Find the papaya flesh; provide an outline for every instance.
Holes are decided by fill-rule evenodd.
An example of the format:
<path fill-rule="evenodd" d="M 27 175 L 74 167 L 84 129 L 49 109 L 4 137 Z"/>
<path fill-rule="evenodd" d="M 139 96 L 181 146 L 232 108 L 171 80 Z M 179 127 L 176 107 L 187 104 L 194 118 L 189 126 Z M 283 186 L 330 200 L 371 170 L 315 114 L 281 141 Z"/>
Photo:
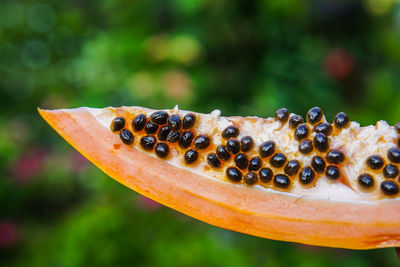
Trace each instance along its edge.
<path fill-rule="evenodd" d="M 69 143 L 104 172 L 122 184 L 152 199 L 192 217 L 216 226 L 265 238 L 322 246 L 356 249 L 366 249 L 400 246 L 400 217 L 399 176 L 400 154 L 399 145 L 400 125 L 390 126 L 382 120 L 374 126 L 361 127 L 358 123 L 349 121 L 345 113 L 339 113 L 332 124 L 327 122 L 320 108 L 312 108 L 305 119 L 280 108 L 272 118 L 244 117 L 222 117 L 219 111 L 203 114 L 181 110 L 177 107 L 166 110 L 155 110 L 139 107 L 110 107 L 102 109 L 82 107 L 77 109 L 39 110 L 40 115 Z"/>

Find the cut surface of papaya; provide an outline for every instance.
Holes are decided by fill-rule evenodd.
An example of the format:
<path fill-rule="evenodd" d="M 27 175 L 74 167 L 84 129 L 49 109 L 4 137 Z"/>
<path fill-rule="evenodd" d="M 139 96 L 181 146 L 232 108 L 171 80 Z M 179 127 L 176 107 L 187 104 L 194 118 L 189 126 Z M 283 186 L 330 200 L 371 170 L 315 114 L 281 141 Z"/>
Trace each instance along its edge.
<path fill-rule="evenodd" d="M 356 249 L 365 249 L 400 246 L 400 197 L 399 190 L 400 142 L 400 123 L 393 127 L 381 120 L 374 126 L 361 127 L 357 122 L 350 121 L 345 113 L 338 113 L 332 123 L 328 123 L 320 108 L 313 108 L 307 113 L 305 121 L 301 116 L 289 113 L 288 109 L 279 109 L 272 118 L 244 117 L 223 117 L 218 110 L 205 115 L 176 108 L 165 110 L 155 110 L 139 107 L 110 107 L 102 109 L 82 107 L 77 109 L 39 110 L 40 115 L 68 142 L 104 172 L 124 185 L 156 201 L 209 224 L 239 232 L 266 238 L 322 246 Z"/>

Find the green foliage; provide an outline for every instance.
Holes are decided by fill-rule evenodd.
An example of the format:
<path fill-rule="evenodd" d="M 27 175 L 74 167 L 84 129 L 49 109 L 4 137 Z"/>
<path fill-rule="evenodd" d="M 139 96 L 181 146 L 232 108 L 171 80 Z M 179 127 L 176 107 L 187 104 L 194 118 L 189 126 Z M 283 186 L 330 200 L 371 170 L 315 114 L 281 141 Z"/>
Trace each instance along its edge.
<path fill-rule="evenodd" d="M 284 106 L 301 115 L 313 106 L 321 106 L 330 121 L 338 111 L 345 111 L 350 117 L 364 125 L 383 119 L 392 124 L 399 120 L 400 48 L 399 26 L 400 6 L 396 1 L 328 1 L 280 1 L 142 0 L 64 1 L 4 0 L 0 9 L 0 101 L 2 109 L 0 116 L 0 264 L 8 266 L 317 266 L 392 266 L 396 261 L 393 250 L 389 249 L 362 252 L 317 248 L 262 239 L 218 229 L 157 205 L 116 183 L 87 162 L 42 121 L 35 110 L 38 106 L 46 108 L 70 108 L 80 106 L 139 105 L 154 108 L 167 108 L 178 104 L 182 108 L 205 113 L 220 108 L 224 115 L 246 115 L 271 116 L 276 109 Z"/>

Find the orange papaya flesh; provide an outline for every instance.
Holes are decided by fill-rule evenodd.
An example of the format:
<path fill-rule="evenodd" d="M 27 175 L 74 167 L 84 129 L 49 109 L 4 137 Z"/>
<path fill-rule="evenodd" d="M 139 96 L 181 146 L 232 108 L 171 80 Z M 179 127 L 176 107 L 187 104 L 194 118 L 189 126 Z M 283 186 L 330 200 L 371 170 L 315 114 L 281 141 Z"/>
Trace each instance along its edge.
<path fill-rule="evenodd" d="M 40 115 L 68 142 L 104 172 L 122 184 L 158 202 L 209 224 L 239 232 L 266 238 L 322 246 L 356 249 L 367 249 L 400 246 L 400 216 L 399 179 L 397 169 L 400 162 L 396 144 L 399 133 L 398 129 L 380 120 L 376 126 L 360 127 L 358 123 L 348 121 L 339 114 L 331 125 L 318 110 L 310 110 L 304 123 L 286 110 L 278 112 L 274 118 L 240 117 L 222 117 L 218 111 L 206 114 L 184 111 L 177 108 L 166 110 L 162 113 L 141 107 L 127 107 L 98 109 L 82 107 L 77 109 L 39 110 Z M 307 142 L 311 149 L 302 150 L 301 144 Z M 198 158 L 188 157 L 188 150 L 196 154 Z M 170 133 L 161 134 L 162 128 Z"/>

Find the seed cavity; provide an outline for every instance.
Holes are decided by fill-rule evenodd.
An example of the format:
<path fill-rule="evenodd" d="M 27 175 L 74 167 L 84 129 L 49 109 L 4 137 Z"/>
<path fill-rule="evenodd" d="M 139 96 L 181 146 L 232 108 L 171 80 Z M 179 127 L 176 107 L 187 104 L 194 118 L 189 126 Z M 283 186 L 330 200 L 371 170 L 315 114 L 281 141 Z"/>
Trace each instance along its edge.
<path fill-rule="evenodd" d="M 167 144 L 165 143 L 157 143 L 155 147 L 155 152 L 158 157 L 162 158 L 166 158 L 168 156 L 169 152 L 169 148 Z"/>
<path fill-rule="evenodd" d="M 284 169 L 285 174 L 289 175 L 287 176 L 292 176 L 298 173 L 298 172 L 300 168 L 300 162 L 297 160 L 289 160 Z"/>
<path fill-rule="evenodd" d="M 307 154 L 311 152 L 313 149 L 313 145 L 311 141 L 307 139 L 302 141 L 299 144 L 298 150 L 303 154 Z"/>
<path fill-rule="evenodd" d="M 342 112 L 340 112 L 335 116 L 334 121 L 334 123 L 335 127 L 339 129 L 346 128 L 349 126 L 349 119 L 346 113 Z"/>
<path fill-rule="evenodd" d="M 182 126 L 182 127 L 184 130 L 191 129 L 194 125 L 196 121 L 196 118 L 194 114 L 190 113 L 189 113 L 185 115 L 183 119 Z"/>
<path fill-rule="evenodd" d="M 159 127 L 158 125 L 154 124 L 153 123 L 149 121 L 146 125 L 145 128 L 145 132 L 148 134 L 155 134 L 157 131 Z"/>
<path fill-rule="evenodd" d="M 273 173 L 272 169 L 268 168 L 262 168 L 258 173 L 261 181 L 265 183 L 267 183 L 271 181 L 273 177 L 274 174 Z"/>
<path fill-rule="evenodd" d="M 171 130 L 168 135 L 167 137 L 167 141 L 170 143 L 174 143 L 178 142 L 181 136 L 181 132 L 179 131 L 178 131 Z"/>
<path fill-rule="evenodd" d="M 295 131 L 294 135 L 296 140 L 300 141 L 308 137 L 309 131 L 308 126 L 305 124 L 300 124 L 295 130 Z"/>
<path fill-rule="evenodd" d="M 219 158 L 223 161 L 228 161 L 230 159 L 231 155 L 226 149 L 226 147 L 222 145 L 221 145 L 217 147 L 216 153 Z"/>
<path fill-rule="evenodd" d="M 273 179 L 274 184 L 276 187 L 285 189 L 289 187 L 291 182 L 290 181 L 289 177 L 283 174 L 278 174 L 274 176 L 274 181 Z"/>
<path fill-rule="evenodd" d="M 319 122 L 322 118 L 323 114 L 322 110 L 318 107 L 314 107 L 310 109 L 307 114 L 307 121 L 311 124 L 313 125 Z"/>
<path fill-rule="evenodd" d="M 123 143 L 127 145 L 131 145 L 132 144 L 134 140 L 134 136 L 133 135 L 129 130 L 125 129 L 124 129 L 120 131 L 120 138 Z"/>
<path fill-rule="evenodd" d="M 326 167 L 325 174 L 328 178 L 332 180 L 336 180 L 340 178 L 340 172 L 339 168 L 333 165 L 329 165 Z"/>
<path fill-rule="evenodd" d="M 305 185 L 309 184 L 313 182 L 315 178 L 315 174 L 311 167 L 306 167 L 302 169 L 299 175 L 299 180 L 301 184 Z"/>
<path fill-rule="evenodd" d="M 326 165 L 326 164 L 323 158 L 319 156 L 315 156 L 312 158 L 311 165 L 312 167 L 315 171 L 316 172 L 320 174 L 324 173 Z"/>
<path fill-rule="evenodd" d="M 147 120 L 146 116 L 143 114 L 139 114 L 133 119 L 132 124 L 133 129 L 137 132 L 137 131 L 141 131 L 145 127 Z"/>
<path fill-rule="evenodd" d="M 234 182 L 240 182 L 242 179 L 242 174 L 240 170 L 234 167 L 230 167 L 226 169 L 226 174 L 229 179 Z"/>
<path fill-rule="evenodd" d="M 284 154 L 280 153 L 276 153 L 271 157 L 269 161 L 271 165 L 272 166 L 278 168 L 283 167 L 287 160 L 286 156 Z"/>
<path fill-rule="evenodd" d="M 375 170 L 381 169 L 383 167 L 384 163 L 384 161 L 382 157 L 378 155 L 373 155 L 369 157 L 368 157 L 366 161 L 367 166 L 372 169 Z"/>
<path fill-rule="evenodd" d="M 180 116 L 175 114 L 171 116 L 168 119 L 168 127 L 172 130 L 179 130 L 181 127 L 182 122 Z"/>
<path fill-rule="evenodd" d="M 325 134 L 323 133 L 317 133 L 314 137 L 314 145 L 317 150 L 321 152 L 326 152 L 328 150 L 329 146 L 328 140 Z"/>
<path fill-rule="evenodd" d="M 278 109 L 275 113 L 275 119 L 281 121 L 282 124 L 286 123 L 289 117 L 289 110 L 285 108 L 280 108 L 282 109 Z"/>
<path fill-rule="evenodd" d="M 150 120 L 151 118 L 151 122 L 155 124 L 160 125 L 166 124 L 169 116 L 167 112 L 163 111 L 157 111 L 152 114 Z"/>
<path fill-rule="evenodd" d="M 199 135 L 194 141 L 194 145 L 196 149 L 206 149 L 210 144 L 210 138 L 208 136 L 204 135 Z"/>
<path fill-rule="evenodd" d="M 257 173 L 253 172 L 249 172 L 244 175 L 244 180 L 247 185 L 252 185 L 256 184 L 258 180 L 258 176 Z"/>
<path fill-rule="evenodd" d="M 222 133 L 222 137 L 225 139 L 234 138 L 232 137 L 237 137 L 239 134 L 239 129 L 235 126 L 231 125 L 233 126 L 229 126 L 224 129 Z"/>
<path fill-rule="evenodd" d="M 342 151 L 335 149 L 329 151 L 326 157 L 326 159 L 329 163 L 336 164 L 340 164 L 345 160 L 345 156 Z"/>
<path fill-rule="evenodd" d="M 253 158 L 249 161 L 249 165 L 248 170 L 251 171 L 257 171 L 261 168 L 262 162 L 260 158 L 259 157 L 255 157 Z"/>
<path fill-rule="evenodd" d="M 171 129 L 167 126 L 164 126 L 160 128 L 157 134 L 157 136 L 160 142 L 161 141 L 166 141 L 169 133 L 170 133 Z"/>
<path fill-rule="evenodd" d="M 114 118 L 110 126 L 111 131 L 113 132 L 117 132 L 124 128 L 125 126 L 125 119 L 122 117 L 118 117 Z"/>
<path fill-rule="evenodd" d="M 369 188 L 373 187 L 374 183 L 374 179 L 372 175 L 365 173 L 358 176 L 358 183 L 364 188 Z"/>
<path fill-rule="evenodd" d="M 228 151 L 233 154 L 237 154 L 240 150 L 240 142 L 238 140 L 234 139 L 231 139 L 227 141 L 226 146 L 227 151 Z"/>
<path fill-rule="evenodd" d="M 221 166 L 221 162 L 218 158 L 216 154 L 212 153 L 214 154 L 209 154 L 207 157 L 207 161 L 210 166 L 214 168 L 219 168 Z"/>
<path fill-rule="evenodd" d="M 274 141 L 267 141 L 262 144 L 261 144 L 259 149 L 259 153 L 262 159 L 263 158 L 270 157 L 275 152 L 275 148 L 276 146 Z"/>
<path fill-rule="evenodd" d="M 243 152 L 247 152 L 251 150 L 252 149 L 254 145 L 254 141 L 252 137 L 248 136 L 244 136 L 241 140 L 240 142 L 241 144 L 241 148 Z"/>
<path fill-rule="evenodd" d="M 248 159 L 246 155 L 242 153 L 241 153 L 237 155 L 236 155 L 234 159 L 234 161 L 237 167 L 242 170 L 246 169 L 248 166 Z"/>
<path fill-rule="evenodd" d="M 399 175 L 399 171 L 398 167 L 392 164 L 389 164 L 385 166 L 383 170 L 383 173 L 386 178 L 395 178 Z"/>
<path fill-rule="evenodd" d="M 143 148 L 143 149 L 148 150 L 152 150 L 156 142 L 156 138 L 155 137 L 151 135 L 146 135 L 148 136 L 145 136 L 140 139 L 140 143 Z"/>
<path fill-rule="evenodd" d="M 184 159 L 186 164 L 193 164 L 198 158 L 198 152 L 192 149 L 188 150 L 185 154 Z"/>
<path fill-rule="evenodd" d="M 382 192 L 386 195 L 391 196 L 395 195 L 399 192 L 399 188 L 397 184 L 393 181 L 389 180 L 385 181 L 383 181 L 380 186 Z"/>
<path fill-rule="evenodd" d="M 302 116 L 298 115 L 293 115 L 289 120 L 289 125 L 291 128 L 295 128 L 301 124 L 304 123 L 304 120 Z"/>
<path fill-rule="evenodd" d="M 392 148 L 388 150 L 387 155 L 388 159 L 393 163 L 400 163 L 400 148 Z"/>
<path fill-rule="evenodd" d="M 323 122 L 318 124 L 314 127 L 314 131 L 318 133 L 322 133 L 326 135 L 327 136 L 329 136 L 332 132 L 332 128 L 331 124 L 330 124 L 326 122 Z"/>

